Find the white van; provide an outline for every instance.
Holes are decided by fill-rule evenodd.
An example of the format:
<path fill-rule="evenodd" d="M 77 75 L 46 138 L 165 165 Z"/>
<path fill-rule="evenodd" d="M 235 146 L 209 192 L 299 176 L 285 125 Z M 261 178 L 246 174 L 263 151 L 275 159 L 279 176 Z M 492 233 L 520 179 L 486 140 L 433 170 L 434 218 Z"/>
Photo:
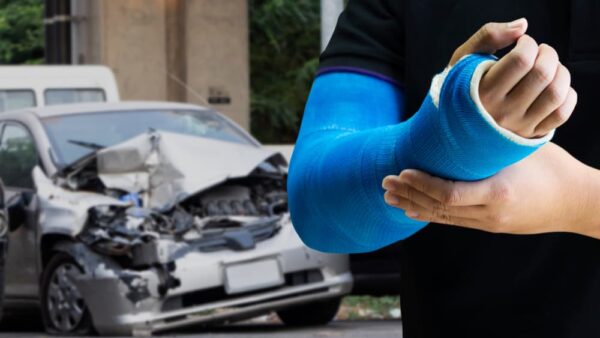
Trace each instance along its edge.
<path fill-rule="evenodd" d="M 0 112 L 18 109 L 62 104 L 88 102 L 115 102 L 119 101 L 118 89 L 114 75 L 108 67 L 96 65 L 72 66 L 27 65 L 20 66 L 0 66 Z"/>

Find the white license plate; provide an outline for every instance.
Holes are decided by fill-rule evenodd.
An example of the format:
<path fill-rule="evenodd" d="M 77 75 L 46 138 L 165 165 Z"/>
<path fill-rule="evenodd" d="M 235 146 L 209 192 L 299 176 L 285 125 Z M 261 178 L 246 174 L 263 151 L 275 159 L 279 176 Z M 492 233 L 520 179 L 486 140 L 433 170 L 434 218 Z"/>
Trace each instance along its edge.
<path fill-rule="evenodd" d="M 284 283 L 284 279 L 277 260 L 272 259 L 263 260 L 227 266 L 225 268 L 225 289 L 228 294 L 233 294 L 256 290 L 280 285 Z"/>

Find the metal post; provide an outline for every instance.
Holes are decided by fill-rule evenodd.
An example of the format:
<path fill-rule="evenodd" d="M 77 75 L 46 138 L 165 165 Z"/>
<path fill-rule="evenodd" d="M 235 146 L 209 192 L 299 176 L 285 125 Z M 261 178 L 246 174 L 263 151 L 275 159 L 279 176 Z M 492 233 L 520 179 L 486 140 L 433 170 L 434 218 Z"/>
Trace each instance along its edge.
<path fill-rule="evenodd" d="M 343 10 L 344 6 L 344 0 L 321 0 L 321 51 L 323 51 L 326 47 L 333 34 L 339 16 Z"/>
<path fill-rule="evenodd" d="M 71 7 L 70 9 L 71 2 L 68 0 L 47 0 L 44 2 L 45 10 L 45 16 L 44 20 L 45 30 L 45 61 L 49 64 L 71 64 Z"/>

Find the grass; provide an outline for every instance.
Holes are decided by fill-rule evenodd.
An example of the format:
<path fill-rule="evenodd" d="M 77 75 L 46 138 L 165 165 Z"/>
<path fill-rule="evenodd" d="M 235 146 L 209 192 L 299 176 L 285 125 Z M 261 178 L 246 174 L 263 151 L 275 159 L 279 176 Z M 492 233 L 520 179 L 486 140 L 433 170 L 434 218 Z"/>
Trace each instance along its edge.
<path fill-rule="evenodd" d="M 398 296 L 370 297 L 372 296 L 348 296 L 343 299 L 341 307 L 336 319 L 341 320 L 377 319 L 394 319 L 400 317 L 400 301 Z"/>
<path fill-rule="evenodd" d="M 400 318 L 400 302 L 398 296 L 373 297 L 369 296 L 345 296 L 339 310 L 336 316 L 335 320 L 374 320 L 396 319 Z M 258 317 L 245 321 L 247 323 L 282 323 L 273 311 L 272 313 Z"/>

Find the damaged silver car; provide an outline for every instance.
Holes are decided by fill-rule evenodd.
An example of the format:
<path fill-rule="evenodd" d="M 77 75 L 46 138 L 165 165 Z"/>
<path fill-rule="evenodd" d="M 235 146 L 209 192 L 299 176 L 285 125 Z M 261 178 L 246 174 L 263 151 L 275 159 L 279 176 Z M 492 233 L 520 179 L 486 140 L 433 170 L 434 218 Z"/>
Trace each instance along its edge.
<path fill-rule="evenodd" d="M 5 181 L 9 220 L 9 237 L 5 279 L 5 311 L 25 306 L 40 306 L 47 331 L 60 334 L 74 334 L 147 335 L 186 326 L 238 320 L 273 311 L 287 324 L 323 324 L 335 317 L 341 297 L 350 291 L 352 283 L 347 256 L 318 253 L 304 246 L 291 225 L 287 207 L 286 180 L 286 160 L 279 154 L 267 150 L 242 129 L 216 112 L 198 106 L 170 103 L 124 103 L 56 106 L 4 113 L 0 117 L 0 177 Z"/>

